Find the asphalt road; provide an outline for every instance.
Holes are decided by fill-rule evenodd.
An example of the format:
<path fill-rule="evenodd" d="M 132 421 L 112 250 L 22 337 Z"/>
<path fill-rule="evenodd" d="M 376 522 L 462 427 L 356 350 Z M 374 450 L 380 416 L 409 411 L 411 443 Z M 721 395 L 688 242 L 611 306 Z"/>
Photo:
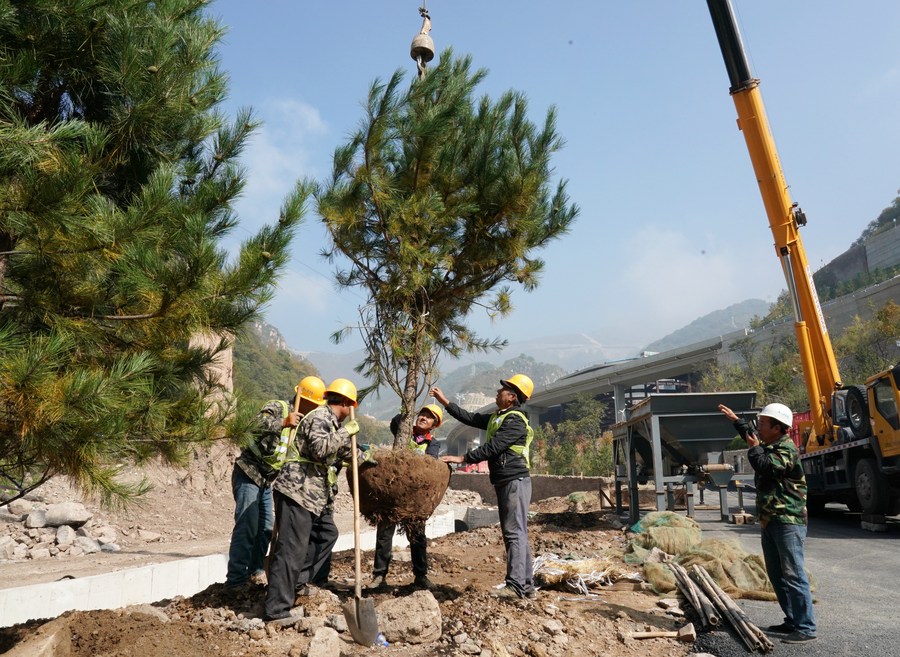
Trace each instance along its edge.
<path fill-rule="evenodd" d="M 858 657 L 868 655 L 900 656 L 900 517 L 889 518 L 886 533 L 876 533 L 860 529 L 860 514 L 849 513 L 840 505 L 828 506 L 823 516 L 811 518 L 806 546 L 806 565 L 816 583 L 815 610 L 819 639 L 803 645 L 782 644 L 774 634 L 775 655 L 796 656 Z M 720 511 L 699 510 L 696 517 L 706 537 L 737 538 L 748 551 L 761 554 L 758 525 L 731 525 L 720 521 Z M 705 652 L 721 657 L 730 657 L 751 654 L 734 634 L 721 631 L 700 636 L 694 648 L 694 652 Z M 777 603 L 741 600 L 737 603 L 745 610 L 752 621 L 761 628 L 782 622 L 783 618 Z M 753 511 L 753 497 L 745 494 L 748 513 Z"/>

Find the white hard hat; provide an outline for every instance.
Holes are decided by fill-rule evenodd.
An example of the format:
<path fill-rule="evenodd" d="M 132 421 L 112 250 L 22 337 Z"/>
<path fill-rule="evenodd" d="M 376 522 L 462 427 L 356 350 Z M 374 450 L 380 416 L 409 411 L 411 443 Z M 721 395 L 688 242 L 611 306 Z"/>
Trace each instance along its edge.
<path fill-rule="evenodd" d="M 778 403 L 772 403 L 767 405 L 760 411 L 759 415 L 768 417 L 775 420 L 789 428 L 792 427 L 793 417 L 792 412 L 788 406 Z"/>

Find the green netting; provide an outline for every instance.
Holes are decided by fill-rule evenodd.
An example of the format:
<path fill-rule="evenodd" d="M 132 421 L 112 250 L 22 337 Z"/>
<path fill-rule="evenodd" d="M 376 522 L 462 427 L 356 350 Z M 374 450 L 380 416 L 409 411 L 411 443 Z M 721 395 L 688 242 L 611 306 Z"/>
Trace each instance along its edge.
<path fill-rule="evenodd" d="M 701 540 L 701 529 L 693 519 L 671 512 L 654 512 L 647 515 L 630 528 L 635 533 L 623 558 L 628 563 L 642 564 L 646 579 L 658 594 L 667 595 L 677 591 L 674 575 L 665 563 L 659 563 L 658 555 L 653 555 L 653 547 L 674 556 L 674 561 L 689 570 L 693 563 L 704 567 L 722 589 L 734 598 L 765 600 L 776 600 L 775 595 L 768 578 L 762 556 L 745 552 L 736 539 L 717 539 Z"/>
<path fill-rule="evenodd" d="M 680 554 L 699 544 L 701 539 L 701 530 L 699 526 L 693 519 L 671 512 L 654 512 L 648 514 L 631 528 L 636 534 L 632 542 L 643 548 L 649 550 L 655 547 L 669 554 Z"/>

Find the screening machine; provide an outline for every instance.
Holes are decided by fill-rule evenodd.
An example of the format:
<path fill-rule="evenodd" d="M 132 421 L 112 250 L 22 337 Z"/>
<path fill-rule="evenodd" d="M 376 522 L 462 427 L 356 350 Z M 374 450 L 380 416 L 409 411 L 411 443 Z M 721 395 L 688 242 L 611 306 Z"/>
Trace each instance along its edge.
<path fill-rule="evenodd" d="M 636 522 L 639 516 L 638 485 L 653 482 L 655 489 L 656 510 L 675 510 L 675 487 L 684 486 L 687 516 L 694 516 L 694 487 L 711 483 L 719 490 L 722 518 L 728 520 L 727 486 L 732 479 L 752 479 L 752 475 L 735 475 L 733 464 L 725 463 L 723 453 L 736 434 L 732 424 L 718 410 L 718 404 L 725 404 L 741 417 L 755 417 L 756 391 L 705 393 L 652 394 L 626 411 L 626 420 L 613 427 L 616 507 L 622 511 L 622 489 L 624 484 L 629 492 L 628 501 L 632 522 Z"/>

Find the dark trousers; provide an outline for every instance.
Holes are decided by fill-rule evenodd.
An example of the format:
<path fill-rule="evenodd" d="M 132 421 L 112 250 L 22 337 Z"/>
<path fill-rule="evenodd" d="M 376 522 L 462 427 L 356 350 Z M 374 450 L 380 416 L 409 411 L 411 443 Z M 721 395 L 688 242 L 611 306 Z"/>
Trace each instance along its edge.
<path fill-rule="evenodd" d="M 316 585 L 322 585 L 328 582 L 331 566 L 332 550 L 338 539 L 339 533 L 334 521 L 332 513 L 322 513 L 313 523 L 303 567 L 298 584 L 298 588 L 308 583 Z"/>
<path fill-rule="evenodd" d="M 267 619 L 283 618 L 290 613 L 306 555 L 312 527 L 316 518 L 309 511 L 278 491 L 274 491 L 274 498 L 276 513 L 277 537 L 273 548 L 268 577 L 269 581 L 265 603 L 264 614 Z"/>
<path fill-rule="evenodd" d="M 387 575 L 392 557 L 392 542 L 396 527 L 396 524 L 378 523 L 376 534 L 376 545 L 373 572 L 374 577 Z M 418 576 L 424 576 L 428 573 L 427 542 L 423 526 L 422 531 L 410 533 L 408 537 L 410 544 L 413 575 Z"/>

